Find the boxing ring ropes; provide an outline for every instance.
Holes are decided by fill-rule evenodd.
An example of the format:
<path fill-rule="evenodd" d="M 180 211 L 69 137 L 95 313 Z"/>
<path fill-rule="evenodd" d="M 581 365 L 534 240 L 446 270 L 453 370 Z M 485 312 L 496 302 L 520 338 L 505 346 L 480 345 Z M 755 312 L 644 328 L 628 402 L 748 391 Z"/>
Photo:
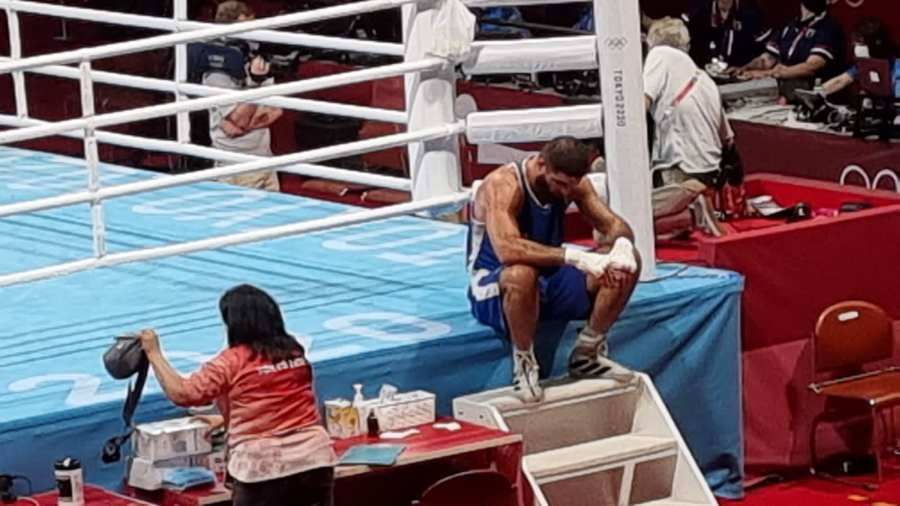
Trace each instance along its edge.
<path fill-rule="evenodd" d="M 0 132 L 0 145 L 55 135 L 83 138 L 88 187 L 83 191 L 0 205 L 0 218 L 79 204 L 90 204 L 94 256 L 40 268 L 0 275 L 0 286 L 30 282 L 96 268 L 157 259 L 459 206 L 469 199 L 469 191 L 461 187 L 457 135 L 465 135 L 472 144 L 503 142 L 536 142 L 567 133 L 582 137 L 605 136 L 611 205 L 631 223 L 643 259 L 654 259 L 647 144 L 642 91 L 638 0 L 592 0 L 597 17 L 596 35 L 515 41 L 475 41 L 461 67 L 468 74 L 605 69 L 601 76 L 602 104 L 508 111 L 474 112 L 459 120 L 454 110 L 455 76 L 453 61 L 431 55 L 433 18 L 441 0 L 368 0 L 225 25 L 215 25 L 187 20 L 187 0 L 174 0 L 173 19 L 15 0 L 0 0 L 6 12 L 10 41 L 10 57 L 0 59 L 0 75 L 11 73 L 17 114 L 0 116 L 0 125 L 15 128 Z M 411 191 L 413 202 L 179 243 L 107 254 L 103 202 L 109 199 L 270 169 L 366 185 Z M 407 132 L 273 157 L 260 157 L 189 144 L 188 112 L 236 102 L 250 102 L 289 109 L 404 124 Z M 403 56 L 403 62 L 247 90 L 233 91 L 187 83 L 187 43 L 226 36 L 290 45 Z M 18 13 L 38 14 L 175 32 L 126 42 L 23 58 Z M 125 184 L 101 186 L 97 142 L 224 161 L 231 165 Z M 277 31 L 278 28 L 401 7 L 404 43 L 400 44 Z M 51 123 L 28 117 L 25 72 L 79 80 L 83 116 Z M 288 95 L 403 75 L 405 80 L 406 112 L 296 98 Z M 175 46 L 175 70 L 173 81 L 93 70 L 92 60 L 169 47 Z M 323 166 L 316 162 L 402 146 L 409 150 L 411 180 Z M 94 114 L 94 82 L 171 93 L 176 99 L 172 102 L 105 114 Z M 177 140 L 153 139 L 104 131 L 104 127 L 176 114 Z M 558 3 L 564 0 L 465 0 L 469 7 Z M 655 262 L 645 260 L 642 280 L 655 276 Z"/>

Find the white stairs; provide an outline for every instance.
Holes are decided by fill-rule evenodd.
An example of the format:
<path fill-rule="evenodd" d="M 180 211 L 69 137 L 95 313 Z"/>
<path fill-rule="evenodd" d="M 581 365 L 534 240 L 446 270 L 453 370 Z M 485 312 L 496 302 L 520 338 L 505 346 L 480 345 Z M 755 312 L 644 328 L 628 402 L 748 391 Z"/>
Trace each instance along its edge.
<path fill-rule="evenodd" d="M 540 404 L 526 405 L 514 395 L 511 387 L 460 397 L 454 400 L 454 416 L 467 422 L 522 434 L 525 446 L 523 471 L 534 492 L 535 506 L 713 506 L 717 503 L 648 376 L 636 372 L 636 381 L 628 386 L 609 379 L 575 381 L 565 380 L 544 384 L 545 400 Z"/>

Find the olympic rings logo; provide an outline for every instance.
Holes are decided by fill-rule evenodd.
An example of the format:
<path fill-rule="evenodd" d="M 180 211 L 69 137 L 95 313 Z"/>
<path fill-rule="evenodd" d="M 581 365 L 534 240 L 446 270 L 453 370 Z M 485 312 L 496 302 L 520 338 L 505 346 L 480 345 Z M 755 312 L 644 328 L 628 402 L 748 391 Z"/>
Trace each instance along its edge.
<path fill-rule="evenodd" d="M 854 8 L 858 8 L 862 6 L 865 2 L 865 0 L 845 0 L 845 2 L 849 7 Z M 829 5 L 833 5 L 838 3 L 842 0 L 828 0 Z"/>
<path fill-rule="evenodd" d="M 839 181 L 840 185 L 845 185 L 848 177 L 853 174 L 857 175 L 862 179 L 863 183 L 861 186 L 871 190 L 878 189 L 883 178 L 893 182 L 895 192 L 900 193 L 900 178 L 895 171 L 888 168 L 883 169 L 876 174 L 874 178 L 870 180 L 867 172 L 857 164 L 852 164 L 845 167 L 841 174 Z"/>
<path fill-rule="evenodd" d="M 615 50 L 622 50 L 627 46 L 628 42 L 627 38 L 623 37 L 608 37 L 605 41 L 608 48 Z"/>

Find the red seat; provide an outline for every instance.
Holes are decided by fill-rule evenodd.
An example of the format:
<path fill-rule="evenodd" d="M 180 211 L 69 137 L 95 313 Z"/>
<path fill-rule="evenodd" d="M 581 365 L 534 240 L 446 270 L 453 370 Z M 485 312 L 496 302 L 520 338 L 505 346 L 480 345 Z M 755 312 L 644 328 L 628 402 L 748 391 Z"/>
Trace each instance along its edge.
<path fill-rule="evenodd" d="M 894 336 L 891 319 L 882 308 L 864 301 L 845 301 L 831 306 L 823 311 L 818 320 L 812 337 L 813 369 L 815 375 L 829 374 L 830 380 L 811 383 L 810 388 L 814 393 L 829 398 L 838 398 L 861 403 L 870 409 L 873 424 L 882 423 L 881 442 L 877 437 L 879 431 L 872 431 L 872 449 L 876 462 L 878 484 L 883 480 L 883 455 L 892 453 L 896 445 L 893 415 L 893 408 L 900 405 L 900 369 L 897 365 L 888 363 L 893 357 Z M 811 473 L 833 479 L 829 474 L 817 471 L 816 440 L 816 425 L 821 420 L 833 418 L 839 414 L 826 406 L 826 411 L 818 415 L 814 420 L 810 436 L 810 449 Z M 853 485 L 862 485 L 869 489 L 877 489 L 877 483 L 851 483 Z M 866 365 L 875 363 L 880 366 L 872 370 L 863 369 Z"/>

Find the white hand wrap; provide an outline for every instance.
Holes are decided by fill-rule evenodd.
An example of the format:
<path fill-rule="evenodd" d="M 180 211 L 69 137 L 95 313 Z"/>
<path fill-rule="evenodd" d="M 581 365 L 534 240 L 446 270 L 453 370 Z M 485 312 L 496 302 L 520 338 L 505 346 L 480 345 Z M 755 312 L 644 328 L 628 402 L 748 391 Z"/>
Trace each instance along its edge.
<path fill-rule="evenodd" d="M 632 242 L 627 238 L 623 237 L 619 237 L 615 242 L 609 254 L 609 264 L 612 268 L 630 273 L 635 273 L 637 269 L 637 263 Z"/>
<path fill-rule="evenodd" d="M 572 248 L 565 248 L 565 263 L 573 266 L 583 272 L 597 276 L 602 276 L 610 265 L 610 259 L 609 255 L 599 254 L 580 250 Z"/>

